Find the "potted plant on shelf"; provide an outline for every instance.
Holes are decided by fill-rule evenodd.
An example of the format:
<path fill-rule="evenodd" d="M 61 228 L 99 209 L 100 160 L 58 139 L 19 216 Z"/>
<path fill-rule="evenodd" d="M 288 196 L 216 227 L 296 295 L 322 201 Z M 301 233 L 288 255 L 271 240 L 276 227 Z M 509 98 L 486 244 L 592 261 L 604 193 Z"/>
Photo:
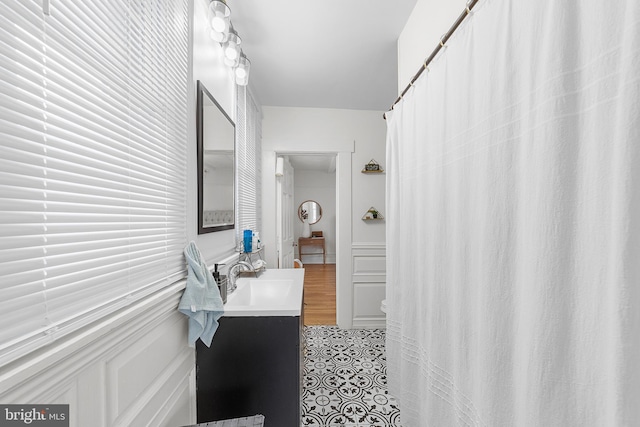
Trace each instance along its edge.
<path fill-rule="evenodd" d="M 378 212 L 375 208 L 371 208 L 370 210 L 369 208 L 369 211 L 372 215 L 373 219 L 377 219 L 379 213 Z"/>

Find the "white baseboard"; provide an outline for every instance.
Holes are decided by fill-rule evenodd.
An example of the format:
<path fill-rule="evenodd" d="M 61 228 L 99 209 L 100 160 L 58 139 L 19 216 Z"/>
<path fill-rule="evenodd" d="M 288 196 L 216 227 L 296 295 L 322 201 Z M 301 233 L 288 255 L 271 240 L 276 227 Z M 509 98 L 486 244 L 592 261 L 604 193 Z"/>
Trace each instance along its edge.
<path fill-rule="evenodd" d="M 353 323 L 353 328 L 362 329 L 386 329 L 386 318 L 384 317 L 381 318 L 377 317 L 373 317 L 369 318 L 354 318 Z"/>

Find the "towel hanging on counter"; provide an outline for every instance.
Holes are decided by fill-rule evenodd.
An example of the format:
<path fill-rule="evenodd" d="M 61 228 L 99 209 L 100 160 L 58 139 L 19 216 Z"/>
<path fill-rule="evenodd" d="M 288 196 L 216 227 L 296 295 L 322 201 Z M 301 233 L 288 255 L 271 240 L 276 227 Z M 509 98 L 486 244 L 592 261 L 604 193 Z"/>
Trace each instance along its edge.
<path fill-rule="evenodd" d="M 209 347 L 218 326 L 218 320 L 224 312 L 223 302 L 218 287 L 201 256 L 195 242 L 190 242 L 184 250 L 184 254 L 187 262 L 188 274 L 186 286 L 178 307 L 179 311 L 189 317 L 189 325 L 188 342 L 192 347 L 198 338 Z"/>

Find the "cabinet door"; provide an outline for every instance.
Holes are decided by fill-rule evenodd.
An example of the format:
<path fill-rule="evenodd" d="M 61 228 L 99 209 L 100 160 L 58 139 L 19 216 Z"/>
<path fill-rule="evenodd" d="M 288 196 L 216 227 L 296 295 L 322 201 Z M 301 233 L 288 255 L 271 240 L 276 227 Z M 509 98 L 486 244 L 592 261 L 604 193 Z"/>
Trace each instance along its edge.
<path fill-rule="evenodd" d="M 295 317 L 224 317 L 220 319 L 220 325 L 209 349 L 198 340 L 196 352 L 197 374 L 197 411 L 199 423 L 260 414 L 265 416 L 264 427 L 298 426 L 300 421 L 301 386 L 300 355 L 300 316 Z"/>

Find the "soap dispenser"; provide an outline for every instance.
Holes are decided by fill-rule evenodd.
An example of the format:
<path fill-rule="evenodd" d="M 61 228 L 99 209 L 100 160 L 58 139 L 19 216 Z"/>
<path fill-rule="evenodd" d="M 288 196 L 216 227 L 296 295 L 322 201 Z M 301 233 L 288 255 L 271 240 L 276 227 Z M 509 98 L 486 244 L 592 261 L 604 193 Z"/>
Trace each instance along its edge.
<path fill-rule="evenodd" d="M 219 266 L 222 266 L 226 264 L 220 264 L 216 263 L 214 266 L 214 272 L 212 273 L 214 280 L 216 283 L 220 292 L 220 295 L 224 304 L 227 302 L 227 280 L 225 275 L 220 275 L 218 270 Z"/>

